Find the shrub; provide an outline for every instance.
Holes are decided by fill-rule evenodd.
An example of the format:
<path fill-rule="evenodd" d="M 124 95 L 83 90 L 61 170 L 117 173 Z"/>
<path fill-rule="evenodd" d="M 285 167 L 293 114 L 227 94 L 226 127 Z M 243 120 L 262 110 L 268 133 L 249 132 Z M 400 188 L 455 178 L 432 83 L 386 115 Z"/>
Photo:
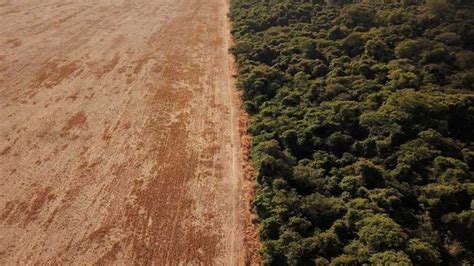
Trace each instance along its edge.
<path fill-rule="evenodd" d="M 428 266 L 433 265 L 439 265 L 441 261 L 439 252 L 433 247 L 429 244 L 422 241 L 418 239 L 411 239 L 407 247 L 406 251 L 413 262 L 420 265 L 424 265 Z"/>
<path fill-rule="evenodd" d="M 438 48 L 431 51 L 425 52 L 422 55 L 422 63 L 426 64 L 435 63 L 446 63 L 452 60 L 451 56 L 447 50 L 443 48 Z"/>
<path fill-rule="evenodd" d="M 350 255 L 346 255 L 344 254 L 332 259 L 330 265 L 333 266 L 353 265 L 357 265 L 358 264 L 358 260 L 357 258 Z"/>
<path fill-rule="evenodd" d="M 447 0 L 426 0 L 426 4 L 429 10 L 435 14 L 440 16 L 444 16 L 446 11 L 448 10 L 448 4 Z"/>
<path fill-rule="evenodd" d="M 332 40 L 336 40 L 344 38 L 346 35 L 344 31 L 339 26 L 335 26 L 329 30 L 328 33 L 328 39 Z"/>
<path fill-rule="evenodd" d="M 342 41 L 342 48 L 349 54 L 347 55 L 354 56 L 358 55 L 363 51 L 364 45 L 364 41 L 360 35 L 358 34 L 352 33 L 354 34 L 351 34 Z"/>
<path fill-rule="evenodd" d="M 437 35 L 435 39 L 438 41 L 442 42 L 447 45 L 458 45 L 461 43 L 461 39 L 459 35 L 457 33 L 453 32 L 447 32 Z"/>
<path fill-rule="evenodd" d="M 391 52 L 387 46 L 386 43 L 378 39 L 376 40 L 369 40 L 365 45 L 365 54 L 379 61 L 387 61 L 391 56 Z"/>
<path fill-rule="evenodd" d="M 474 52 L 470 51 L 461 51 L 457 53 L 455 57 L 456 59 L 456 65 L 461 69 L 465 69 L 474 68 Z"/>
<path fill-rule="evenodd" d="M 374 254 L 369 260 L 370 264 L 373 265 L 382 265 L 386 266 L 395 265 L 406 266 L 413 265 L 413 264 L 409 258 L 405 253 L 401 251 L 397 252 L 393 251 L 384 251 L 386 252 L 378 253 Z"/>
<path fill-rule="evenodd" d="M 420 52 L 420 50 L 422 50 L 424 45 L 422 41 L 418 40 L 407 40 L 398 44 L 396 48 L 395 49 L 395 54 L 396 54 L 398 58 L 409 58 L 411 59 L 416 57 Z"/>
<path fill-rule="evenodd" d="M 361 228 L 358 233 L 361 241 L 366 244 L 371 248 L 378 251 L 387 249 L 396 248 L 403 248 L 408 238 L 408 236 L 403 231 L 400 225 L 399 225 L 387 216 L 379 214 L 369 217 L 363 219 L 360 223 Z"/>

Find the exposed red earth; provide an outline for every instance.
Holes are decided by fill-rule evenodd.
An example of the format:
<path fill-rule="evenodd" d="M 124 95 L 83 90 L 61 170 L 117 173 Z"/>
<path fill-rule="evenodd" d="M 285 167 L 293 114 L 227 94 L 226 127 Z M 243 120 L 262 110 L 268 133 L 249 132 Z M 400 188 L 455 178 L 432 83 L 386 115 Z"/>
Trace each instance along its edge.
<path fill-rule="evenodd" d="M 218 265 L 238 265 L 255 263 L 255 232 L 249 212 L 251 189 L 248 164 L 245 160 L 248 141 L 244 134 L 245 120 L 233 79 L 233 60 L 228 51 L 231 41 L 227 14 L 229 7 L 225 0 L 116 0 L 73 1 L 67 0 L 0 0 L 0 264 L 109 264 L 113 263 L 169 265 L 183 264 Z"/>

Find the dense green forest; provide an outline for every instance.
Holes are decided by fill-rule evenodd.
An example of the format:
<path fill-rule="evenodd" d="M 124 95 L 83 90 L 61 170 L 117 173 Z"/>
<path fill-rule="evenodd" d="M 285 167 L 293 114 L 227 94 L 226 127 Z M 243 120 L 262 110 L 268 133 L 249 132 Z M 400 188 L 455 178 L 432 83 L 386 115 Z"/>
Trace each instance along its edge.
<path fill-rule="evenodd" d="M 233 0 L 231 14 L 235 44 L 232 50 L 239 66 L 239 85 L 243 92 L 244 106 L 251 116 L 251 124 L 248 130 L 252 138 L 251 158 L 254 164 L 257 190 L 253 205 L 259 218 L 263 263 L 270 265 L 412 265 L 457 265 L 474 263 L 474 39 L 474 6 L 472 1 L 427 0 L 419 3 L 415 1 L 369 1 L 365 3 L 351 3 L 347 0 Z"/>

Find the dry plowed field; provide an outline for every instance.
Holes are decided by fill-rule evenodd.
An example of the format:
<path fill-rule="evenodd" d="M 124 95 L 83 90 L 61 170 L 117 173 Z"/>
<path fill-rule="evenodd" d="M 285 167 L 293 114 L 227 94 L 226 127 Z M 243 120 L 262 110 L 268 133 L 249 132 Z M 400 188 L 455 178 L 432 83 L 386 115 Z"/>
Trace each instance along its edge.
<path fill-rule="evenodd" d="M 0 0 L 0 264 L 101 264 L 210 265 L 234 265 L 243 263 L 242 188 L 242 152 L 239 131 L 239 102 L 232 76 L 233 62 L 228 53 L 229 43 L 228 3 L 224 0 L 40 0 Z"/>

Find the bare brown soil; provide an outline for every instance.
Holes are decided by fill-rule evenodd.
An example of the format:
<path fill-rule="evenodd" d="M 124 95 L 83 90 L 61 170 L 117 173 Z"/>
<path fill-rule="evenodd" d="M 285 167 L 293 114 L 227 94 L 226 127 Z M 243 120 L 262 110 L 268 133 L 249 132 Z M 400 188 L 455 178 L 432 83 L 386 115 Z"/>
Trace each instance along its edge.
<path fill-rule="evenodd" d="M 236 265 L 258 263 L 254 251 L 258 245 L 249 210 L 251 187 L 248 177 L 249 167 L 245 161 L 248 143 L 245 137 L 239 100 L 232 77 L 233 62 L 228 50 L 230 41 L 227 2 L 223 0 L 104 0 L 84 1 L 62 0 L 0 0 L 0 264 L 143 264 L 166 265 L 186 264 L 201 265 Z"/>

